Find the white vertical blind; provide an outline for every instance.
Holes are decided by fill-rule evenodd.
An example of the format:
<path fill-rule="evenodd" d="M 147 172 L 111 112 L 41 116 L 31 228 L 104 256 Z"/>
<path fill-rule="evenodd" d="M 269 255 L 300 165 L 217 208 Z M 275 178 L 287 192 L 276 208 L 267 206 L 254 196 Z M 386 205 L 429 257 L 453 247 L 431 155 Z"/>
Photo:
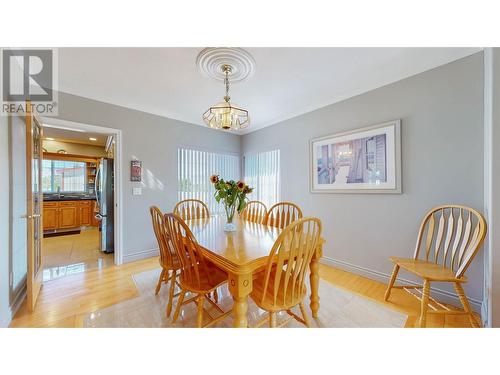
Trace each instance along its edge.
<path fill-rule="evenodd" d="M 203 151 L 192 149 L 182 148 L 178 148 L 178 199 L 180 200 L 192 198 L 201 200 L 207 204 L 211 213 L 221 212 L 223 209 L 222 205 L 217 203 L 214 197 L 214 189 L 209 177 L 215 174 L 220 176 L 223 180 L 238 180 L 240 175 L 239 161 L 239 157 L 233 155 Z"/>
<path fill-rule="evenodd" d="M 280 201 L 280 149 L 244 156 L 244 181 L 250 186 L 254 188 L 253 192 L 249 197 L 250 200 L 258 200 L 264 203 L 268 207 Z"/>

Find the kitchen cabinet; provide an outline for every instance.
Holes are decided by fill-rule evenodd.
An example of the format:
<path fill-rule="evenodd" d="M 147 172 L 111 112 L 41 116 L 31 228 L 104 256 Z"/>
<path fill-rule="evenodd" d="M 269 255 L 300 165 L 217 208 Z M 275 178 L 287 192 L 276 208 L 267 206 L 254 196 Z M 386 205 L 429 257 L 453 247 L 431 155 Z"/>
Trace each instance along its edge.
<path fill-rule="evenodd" d="M 65 201 L 67 202 L 59 202 L 58 229 L 64 229 L 75 228 L 79 226 L 79 221 L 77 215 L 77 202 Z"/>
<path fill-rule="evenodd" d="M 43 229 L 46 230 L 53 230 L 57 229 L 58 225 L 58 206 L 57 202 L 44 202 L 43 209 Z"/>
<path fill-rule="evenodd" d="M 79 209 L 80 221 L 80 226 L 91 226 L 92 222 L 91 219 L 92 210 L 91 201 L 87 201 L 83 202 L 79 202 L 79 206 L 78 204 Z"/>
<path fill-rule="evenodd" d="M 80 201 L 58 201 L 44 202 L 43 209 L 43 227 L 44 231 L 78 228 L 82 226 L 97 226 L 93 219 L 93 210 L 95 201 L 89 200 L 82 200 Z"/>

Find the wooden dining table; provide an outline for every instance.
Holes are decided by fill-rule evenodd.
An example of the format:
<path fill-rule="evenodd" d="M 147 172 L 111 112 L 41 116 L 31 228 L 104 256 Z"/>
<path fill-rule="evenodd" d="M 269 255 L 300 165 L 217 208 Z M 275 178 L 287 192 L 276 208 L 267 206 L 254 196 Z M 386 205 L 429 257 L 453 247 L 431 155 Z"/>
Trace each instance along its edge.
<path fill-rule="evenodd" d="M 252 291 L 253 280 L 255 276 L 266 268 L 271 250 L 282 229 L 277 228 L 247 221 L 235 217 L 236 231 L 232 232 L 224 232 L 225 216 L 215 215 L 208 218 L 185 220 L 198 242 L 205 258 L 213 263 L 228 274 L 228 288 L 234 302 L 233 307 L 233 327 L 248 327 L 248 297 Z M 320 305 L 320 300 L 318 292 L 319 284 L 319 260 L 322 255 L 322 246 L 325 241 L 321 238 L 310 263 L 310 306 L 313 318 L 317 318 Z"/>

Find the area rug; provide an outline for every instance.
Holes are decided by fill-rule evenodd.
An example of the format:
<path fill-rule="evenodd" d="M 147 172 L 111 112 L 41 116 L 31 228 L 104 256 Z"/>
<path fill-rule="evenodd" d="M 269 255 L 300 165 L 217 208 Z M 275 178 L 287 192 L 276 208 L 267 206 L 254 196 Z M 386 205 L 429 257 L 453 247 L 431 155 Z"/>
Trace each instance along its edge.
<path fill-rule="evenodd" d="M 153 328 L 166 327 L 196 327 L 196 307 L 194 303 L 184 305 L 180 316 L 174 325 L 164 312 L 167 304 L 168 287 L 164 285 L 158 295 L 153 294 L 161 270 L 157 269 L 132 275 L 140 296 L 88 314 L 83 318 L 83 327 L 121 327 L 125 328 L 138 327 L 149 327 Z M 392 327 L 399 328 L 404 326 L 408 316 L 387 308 L 382 305 L 336 287 L 325 281 L 321 280 L 319 289 L 320 301 L 319 317 L 311 320 L 313 327 L 349 328 Z M 249 309 L 248 314 L 250 327 L 254 325 L 264 316 L 265 312 L 257 307 L 249 297 Z M 219 296 L 219 304 L 225 312 L 231 308 L 233 301 L 225 285 L 218 290 Z M 232 318 L 228 318 L 218 323 L 215 327 L 232 327 Z M 211 315 L 217 316 L 217 310 L 207 303 L 205 307 Z M 285 327 L 305 327 L 292 319 Z M 285 313 L 279 313 L 278 318 L 278 323 L 289 316 Z M 307 297 L 307 306 L 310 299 Z M 300 315 L 299 311 L 295 312 Z"/>

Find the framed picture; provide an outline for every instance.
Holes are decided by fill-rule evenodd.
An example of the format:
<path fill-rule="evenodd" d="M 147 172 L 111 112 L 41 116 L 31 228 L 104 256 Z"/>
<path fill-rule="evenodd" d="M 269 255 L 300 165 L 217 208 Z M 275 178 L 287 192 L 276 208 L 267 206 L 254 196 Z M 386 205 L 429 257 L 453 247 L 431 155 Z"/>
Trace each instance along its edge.
<path fill-rule="evenodd" d="M 311 162 L 310 179 L 311 193 L 401 193 L 401 120 L 395 120 L 389 122 L 352 131 L 336 134 L 310 140 L 310 156 Z"/>
<path fill-rule="evenodd" d="M 142 161 L 132 160 L 131 163 L 131 170 L 130 181 L 137 182 L 141 182 L 142 180 Z"/>

